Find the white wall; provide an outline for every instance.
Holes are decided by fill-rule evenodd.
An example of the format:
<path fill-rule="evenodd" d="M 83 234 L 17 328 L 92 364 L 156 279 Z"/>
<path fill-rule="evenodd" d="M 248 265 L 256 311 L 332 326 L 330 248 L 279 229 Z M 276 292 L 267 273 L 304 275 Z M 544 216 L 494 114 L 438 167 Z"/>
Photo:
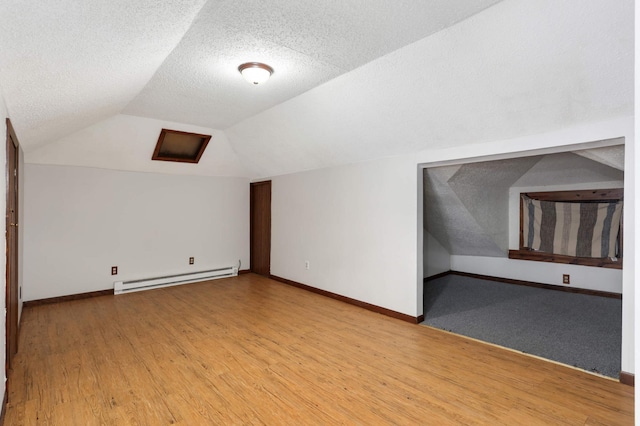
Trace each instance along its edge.
<path fill-rule="evenodd" d="M 421 170 L 416 170 L 416 165 L 424 164 L 431 166 L 532 155 L 588 148 L 605 144 L 592 142 L 624 137 L 627 145 L 626 171 L 635 167 L 628 150 L 634 139 L 633 117 L 622 117 L 617 119 L 565 128 L 552 132 L 503 141 L 421 152 L 416 154 L 274 177 L 272 192 L 272 274 L 409 315 L 422 315 L 423 261 L 423 234 Z M 623 321 L 622 370 L 633 374 L 634 306 L 633 293 L 634 264 L 630 260 L 623 271 Z M 625 211 L 625 253 L 628 259 L 635 259 L 635 248 L 633 219 L 634 207 L 627 204 Z M 625 175 L 625 192 L 633 188 L 632 175 L 628 171 Z M 580 282 L 580 272 L 570 271 L 573 282 Z M 306 270 L 303 263 L 310 260 L 310 269 Z"/>
<path fill-rule="evenodd" d="M 423 261 L 424 271 L 423 275 L 425 278 L 439 274 L 451 270 L 450 254 L 431 234 L 424 230 L 423 235 L 424 236 L 423 243 Z"/>
<path fill-rule="evenodd" d="M 25 265 L 23 297 L 26 301 L 114 288 L 113 281 L 203 270 L 216 267 L 236 265 L 240 259 L 245 268 L 249 263 L 249 184 L 248 179 L 193 176 L 180 176 L 151 173 L 127 172 L 78 167 L 25 164 L 24 261 Z M 110 268 L 117 265 L 120 269 L 117 276 L 110 276 Z M 195 257 L 195 266 L 188 265 L 189 256 Z"/>
<path fill-rule="evenodd" d="M 271 274 L 412 316 L 417 316 L 416 279 L 423 280 L 416 267 L 418 248 L 416 244 L 417 204 L 417 170 L 412 158 L 401 157 L 280 176 L 272 178 L 272 235 Z M 311 268 L 305 269 L 307 259 Z"/>
<path fill-rule="evenodd" d="M 451 255 L 451 270 L 518 280 L 530 281 L 547 284 L 617 293 L 622 293 L 622 271 L 617 269 L 579 266 L 510 259 L 506 258 Z M 562 285 L 562 274 L 570 274 L 571 285 Z"/>

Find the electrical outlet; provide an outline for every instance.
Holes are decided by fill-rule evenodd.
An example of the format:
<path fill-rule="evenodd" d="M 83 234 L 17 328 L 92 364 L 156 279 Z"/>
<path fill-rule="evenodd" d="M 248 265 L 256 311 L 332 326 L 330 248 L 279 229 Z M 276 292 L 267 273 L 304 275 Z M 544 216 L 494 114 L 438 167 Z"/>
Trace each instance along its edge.
<path fill-rule="evenodd" d="M 111 275 L 117 275 L 118 273 L 118 267 L 116 266 L 112 266 L 111 269 Z"/>
<path fill-rule="evenodd" d="M 194 257 L 189 257 L 189 264 L 192 265 L 194 264 Z"/>
<path fill-rule="evenodd" d="M 563 278 L 562 280 L 563 284 L 570 284 L 570 275 L 568 274 L 563 274 Z"/>
<path fill-rule="evenodd" d="M 305 262 L 305 269 L 309 270 L 310 268 L 310 263 L 307 259 Z"/>

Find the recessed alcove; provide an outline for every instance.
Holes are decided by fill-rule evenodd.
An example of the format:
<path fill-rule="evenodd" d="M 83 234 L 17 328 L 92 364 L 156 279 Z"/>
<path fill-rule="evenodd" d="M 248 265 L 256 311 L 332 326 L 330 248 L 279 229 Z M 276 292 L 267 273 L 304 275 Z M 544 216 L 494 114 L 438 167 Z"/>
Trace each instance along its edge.
<path fill-rule="evenodd" d="M 496 277 L 498 282 L 517 284 L 539 284 L 552 294 L 560 294 L 552 289 L 610 296 L 619 306 L 622 295 L 622 270 L 620 261 L 598 262 L 593 261 L 589 267 L 578 262 L 562 263 L 520 258 L 512 254 L 521 251 L 521 219 L 520 198 L 522 193 L 530 193 L 597 190 L 616 188 L 615 195 L 621 198 L 624 189 L 624 144 L 572 151 L 429 167 L 423 169 L 423 188 L 424 268 L 425 286 L 424 313 L 427 320 L 435 301 L 428 298 L 439 297 L 434 291 L 428 291 L 430 278 L 452 271 L 471 276 Z M 481 301 L 461 295 L 467 304 L 460 309 L 460 316 L 483 308 Z M 521 316 L 532 310 L 549 308 L 545 306 L 528 305 L 526 304 L 513 308 Z M 623 320 L 617 310 L 614 316 L 615 329 L 606 332 L 617 335 L 617 341 L 621 340 L 620 324 Z M 485 325 L 474 323 L 475 329 L 491 328 L 491 320 Z M 571 284 L 563 284 L 563 274 L 571 274 Z M 557 338 L 554 345 L 571 345 Z M 447 315 L 455 316 L 455 308 L 447 309 Z M 614 357 L 619 363 L 620 353 Z M 615 350 L 621 350 L 619 342 Z M 451 303 L 456 303 L 452 296 Z M 588 348 L 595 351 L 599 348 Z"/>

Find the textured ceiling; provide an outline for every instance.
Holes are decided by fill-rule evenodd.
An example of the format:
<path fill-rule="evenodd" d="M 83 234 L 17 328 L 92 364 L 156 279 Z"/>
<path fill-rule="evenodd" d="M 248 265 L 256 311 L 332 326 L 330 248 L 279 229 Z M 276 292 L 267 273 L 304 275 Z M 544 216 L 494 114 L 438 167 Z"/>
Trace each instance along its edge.
<path fill-rule="evenodd" d="M 0 28 L 0 83 L 8 110 L 21 144 L 25 150 L 51 141 L 119 113 L 142 89 L 181 39 L 206 0 L 134 0 L 65 1 L 7 0 L 0 2 L 0 14 L 2 21 Z"/>
<path fill-rule="evenodd" d="M 633 114 L 634 3 L 630 0 L 612 1 L 606 0 L 545 0 L 529 1 L 505 0 L 462 22 L 380 58 L 299 96 L 249 118 L 226 130 L 231 144 L 249 167 L 259 175 L 268 176 L 426 150 L 499 140 L 546 132 L 578 124 Z"/>
<path fill-rule="evenodd" d="M 43 2 L 32 0 L 0 1 L 0 86 L 28 162 L 102 166 L 116 169 L 156 171 L 145 148 L 157 139 L 149 123 L 171 122 L 178 131 L 195 125 L 223 134 L 216 139 L 225 145 L 223 161 L 185 169 L 181 173 L 227 175 L 232 171 L 251 177 L 264 177 L 446 147 L 459 146 L 546 132 L 569 126 L 633 114 L 634 0 L 538 0 L 530 3 L 517 0 L 402 0 L 289 1 L 227 0 L 110 1 L 102 0 Z M 247 84 L 237 72 L 238 64 L 248 60 L 266 61 L 276 69 L 272 79 L 260 87 Z M 134 160 L 120 154 L 125 139 L 128 151 Z M 112 127 L 121 122 L 127 124 L 119 130 Z M 108 166 L 98 156 L 111 159 Z"/>
<path fill-rule="evenodd" d="M 181 121 L 223 129 L 401 47 L 438 31 L 492 4 L 498 0 L 463 1 L 435 0 L 421 2 L 380 0 L 354 1 L 280 0 L 210 1 L 205 6 L 181 42 L 145 88 L 123 111 L 128 114 Z M 276 70 L 268 83 L 258 87 L 247 85 L 237 71 L 238 64 L 257 60 L 268 64 Z"/>
<path fill-rule="evenodd" d="M 509 245 L 509 189 L 519 187 L 538 187 L 564 185 L 580 185 L 606 182 L 623 181 L 623 172 L 614 167 L 586 158 L 582 150 L 575 153 L 563 153 L 443 167 L 424 169 L 424 227 L 450 254 L 497 257 L 507 257 Z M 587 150 L 588 155 L 607 155 L 613 152 L 624 154 L 624 146 Z"/>
<path fill-rule="evenodd" d="M 197 0 L 141 1 L 101 0 L 44 2 L 13 0 L 0 3 L 0 16 L 4 17 L 0 32 L 0 80 L 9 110 L 22 143 L 27 148 L 51 141 L 121 112 L 128 114 L 222 129 L 310 89 L 354 68 L 451 25 L 493 4 L 498 0 L 430 0 L 421 2 L 390 0 L 293 1 L 287 0 Z M 275 69 L 273 80 L 261 87 L 251 87 L 238 75 L 237 66 L 246 61 L 265 61 Z"/>
<path fill-rule="evenodd" d="M 580 155 L 598 162 L 620 170 L 624 170 L 624 138 L 617 140 L 621 145 L 591 149 L 588 150 L 576 151 L 575 154 Z"/>
<path fill-rule="evenodd" d="M 508 248 L 508 229 L 505 225 L 508 221 L 508 208 L 503 208 L 508 205 L 509 187 L 524 175 L 539 161 L 541 157 L 526 157 L 514 159 L 476 163 L 463 165 L 457 173 L 448 180 L 449 185 L 458 198 L 475 219 L 486 235 L 490 237 L 499 248 L 501 253 L 505 253 Z"/>
<path fill-rule="evenodd" d="M 480 225 L 469 209 L 468 210 L 448 184 L 448 177 L 456 173 L 462 166 L 451 166 L 434 168 L 424 170 L 424 227 L 450 254 L 467 255 L 476 255 L 480 254 L 484 256 L 500 257 L 503 253 L 496 243 Z"/>
<path fill-rule="evenodd" d="M 622 181 L 624 178 L 624 171 L 610 166 L 605 163 L 598 162 L 577 154 L 579 152 L 573 153 L 568 152 L 545 156 L 538 162 L 523 176 L 512 185 L 514 187 L 523 187 L 565 185 L 578 184 L 588 182 Z"/>
<path fill-rule="evenodd" d="M 425 205 L 424 214 L 425 227 L 451 254 L 462 255 L 476 255 L 498 257 L 505 257 L 508 250 L 508 206 L 509 188 L 542 158 L 540 157 L 521 158 L 468 164 L 450 167 L 440 167 L 425 169 L 424 176 Z"/>

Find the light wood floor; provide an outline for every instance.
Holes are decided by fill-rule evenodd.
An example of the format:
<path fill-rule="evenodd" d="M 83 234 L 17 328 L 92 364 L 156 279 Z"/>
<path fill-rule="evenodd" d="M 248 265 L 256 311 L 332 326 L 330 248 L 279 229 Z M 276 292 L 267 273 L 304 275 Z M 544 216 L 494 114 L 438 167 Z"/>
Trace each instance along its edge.
<path fill-rule="evenodd" d="M 9 403 L 4 425 L 54 424 L 59 425 L 272 424 L 399 424 L 620 425 L 633 423 L 633 389 L 617 382 L 421 326 L 410 324 L 250 274 L 233 278 L 118 296 L 107 296 L 24 309 L 19 350 L 10 379 Z"/>

